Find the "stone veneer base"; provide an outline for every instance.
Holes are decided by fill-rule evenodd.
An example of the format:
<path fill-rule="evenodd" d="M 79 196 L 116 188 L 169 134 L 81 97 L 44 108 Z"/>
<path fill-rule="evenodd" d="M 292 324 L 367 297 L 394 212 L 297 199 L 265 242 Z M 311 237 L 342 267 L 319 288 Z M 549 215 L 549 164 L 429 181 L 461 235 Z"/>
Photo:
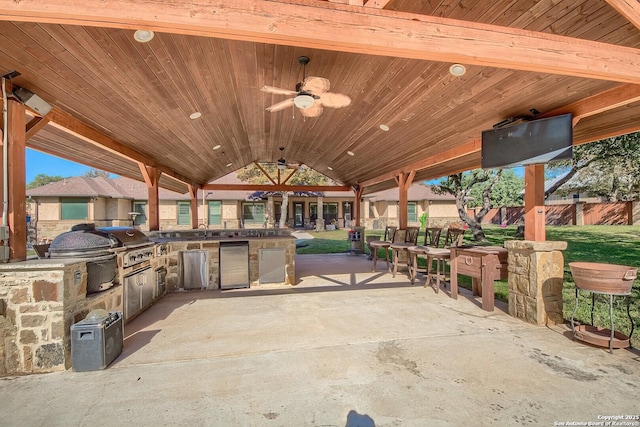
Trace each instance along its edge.
<path fill-rule="evenodd" d="M 539 326 L 563 323 L 563 299 L 562 294 L 564 270 L 564 258 L 561 251 L 567 249 L 567 242 L 555 241 L 538 242 L 526 241 L 507 241 L 504 246 L 509 250 L 508 259 L 508 282 L 509 286 L 508 307 L 510 315 Z"/>

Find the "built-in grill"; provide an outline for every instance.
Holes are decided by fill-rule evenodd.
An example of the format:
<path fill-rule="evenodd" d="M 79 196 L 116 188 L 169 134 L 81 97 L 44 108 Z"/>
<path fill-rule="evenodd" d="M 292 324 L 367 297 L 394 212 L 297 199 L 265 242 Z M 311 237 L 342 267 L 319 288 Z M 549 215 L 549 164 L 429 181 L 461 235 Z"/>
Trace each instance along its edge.
<path fill-rule="evenodd" d="M 139 230 L 128 227 L 110 227 L 96 228 L 94 223 L 89 224 L 78 224 L 72 227 L 71 231 L 60 234 L 52 241 L 49 247 L 49 257 L 54 258 L 88 258 L 92 259 L 87 263 L 87 293 L 97 292 L 107 289 L 112 286 L 117 275 L 117 253 L 123 252 L 122 264 L 124 268 L 140 263 L 149 259 L 153 256 L 152 243 L 146 235 Z"/>

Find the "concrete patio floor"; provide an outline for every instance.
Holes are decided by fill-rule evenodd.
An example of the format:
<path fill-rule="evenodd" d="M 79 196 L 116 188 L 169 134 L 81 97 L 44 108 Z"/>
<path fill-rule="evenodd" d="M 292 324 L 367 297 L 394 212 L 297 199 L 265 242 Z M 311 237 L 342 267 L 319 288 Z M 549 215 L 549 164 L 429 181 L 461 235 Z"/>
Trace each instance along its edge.
<path fill-rule="evenodd" d="M 331 255 L 306 255 L 296 257 L 297 287 L 270 286 L 242 290 L 171 293 L 125 327 L 125 352 L 107 370 L 90 372 L 65 372 L 0 379 L 0 426 L 167 426 L 311 426 L 552 425 L 556 422 L 599 422 L 610 416 L 640 414 L 640 353 L 635 350 L 617 350 L 613 353 L 571 340 L 568 326 L 535 327 L 509 317 L 502 303 L 491 313 L 480 310 L 480 302 L 464 291 L 457 301 L 420 283 L 411 287 L 404 273 L 393 279 L 382 262 L 375 273 L 370 272 L 372 263 L 363 256 Z"/>

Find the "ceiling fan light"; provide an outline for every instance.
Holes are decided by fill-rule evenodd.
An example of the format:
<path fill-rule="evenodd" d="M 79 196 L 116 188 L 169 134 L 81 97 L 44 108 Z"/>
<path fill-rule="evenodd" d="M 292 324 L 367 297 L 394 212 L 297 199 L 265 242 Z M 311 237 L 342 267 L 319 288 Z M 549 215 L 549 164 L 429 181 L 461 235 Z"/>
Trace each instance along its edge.
<path fill-rule="evenodd" d="M 294 102 L 295 106 L 301 109 L 305 109 L 311 107 L 314 103 L 314 97 L 308 94 L 299 94 L 294 98 Z"/>

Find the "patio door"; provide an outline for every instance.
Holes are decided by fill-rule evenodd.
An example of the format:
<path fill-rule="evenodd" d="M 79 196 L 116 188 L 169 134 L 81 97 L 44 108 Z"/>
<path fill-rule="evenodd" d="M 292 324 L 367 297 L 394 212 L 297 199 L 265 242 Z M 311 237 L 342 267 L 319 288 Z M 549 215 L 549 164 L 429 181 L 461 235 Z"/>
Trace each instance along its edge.
<path fill-rule="evenodd" d="M 343 207 L 344 226 L 346 227 L 350 227 L 351 225 L 353 206 L 353 202 L 344 202 Z"/>
<path fill-rule="evenodd" d="M 294 214 L 294 225 L 293 223 L 294 228 L 303 227 L 304 225 L 304 203 L 300 202 L 296 202 L 293 204 Z"/>

